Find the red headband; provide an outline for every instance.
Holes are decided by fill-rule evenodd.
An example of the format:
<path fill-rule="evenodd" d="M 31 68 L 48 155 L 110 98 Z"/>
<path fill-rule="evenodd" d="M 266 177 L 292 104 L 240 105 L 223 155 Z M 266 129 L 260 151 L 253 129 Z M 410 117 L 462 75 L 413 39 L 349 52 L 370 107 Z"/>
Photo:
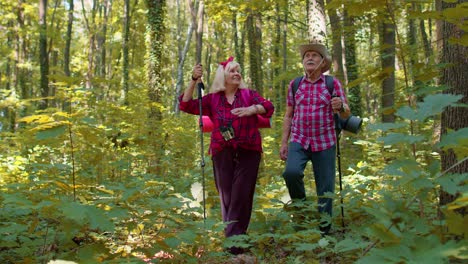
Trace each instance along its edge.
<path fill-rule="evenodd" d="M 233 61 L 234 59 L 234 57 L 230 56 L 226 61 L 218 63 L 223 66 L 224 70 L 225 69 L 228 63 Z"/>

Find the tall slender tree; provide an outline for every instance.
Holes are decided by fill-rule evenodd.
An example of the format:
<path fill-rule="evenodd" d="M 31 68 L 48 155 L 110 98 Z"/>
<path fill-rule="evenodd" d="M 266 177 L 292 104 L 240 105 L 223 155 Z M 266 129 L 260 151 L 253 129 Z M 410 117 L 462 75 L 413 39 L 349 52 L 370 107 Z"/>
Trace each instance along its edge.
<path fill-rule="evenodd" d="M 382 109 L 383 107 L 382 121 L 387 123 L 391 123 L 395 122 L 395 117 L 393 109 L 395 101 L 395 32 L 395 25 L 389 21 L 383 21 L 380 25 L 380 30 L 381 50 L 380 48 L 381 56 L 381 66 L 383 74 L 382 87 Z"/>
<path fill-rule="evenodd" d="M 348 11 L 345 8 L 344 13 L 344 23 L 345 31 L 344 29 L 345 42 L 345 51 L 346 79 L 349 84 L 356 80 L 359 76 L 358 63 L 356 57 L 356 31 L 354 23 L 355 21 L 355 17 L 349 15 Z M 354 115 L 362 116 L 361 87 L 357 84 L 356 84 L 349 87 L 348 96 L 350 107 Z"/>
<path fill-rule="evenodd" d="M 162 154 L 162 144 L 163 144 L 161 128 L 162 114 L 161 108 L 162 102 L 162 91 L 163 83 L 162 78 L 163 66 L 162 62 L 163 54 L 163 47 L 165 39 L 165 26 L 166 4 L 166 0 L 146 0 L 147 7 L 148 11 L 147 15 L 148 23 L 148 61 L 147 65 L 148 81 L 148 86 L 147 91 L 150 104 L 148 116 L 148 128 L 150 132 L 148 139 L 150 143 L 149 146 L 153 151 L 158 151 L 149 161 L 149 172 L 156 173 L 158 169 L 159 160 Z"/>
<path fill-rule="evenodd" d="M 450 64 L 441 71 L 440 83 L 449 87 L 446 93 L 463 95 L 461 103 L 468 104 L 468 90 L 466 86 L 468 82 L 468 73 L 465 66 L 468 65 L 468 47 L 459 44 L 466 33 L 462 27 L 463 18 L 448 18 L 438 21 L 437 25 L 440 55 L 440 62 Z M 441 125 L 441 137 L 445 136 L 449 130 L 457 131 L 457 130 L 468 127 L 468 107 L 453 106 L 446 108 L 442 114 Z M 442 152 L 441 159 L 442 171 L 447 171 L 450 173 L 468 173 L 468 160 L 457 156 L 453 150 L 449 150 Z M 437 0 L 437 10 L 442 11 L 467 2 L 466 0 L 460 0 L 453 2 Z M 456 196 L 450 194 L 444 190 L 440 191 L 440 204 L 445 205 L 455 200 Z M 461 211 L 466 214 L 466 207 Z"/>
<path fill-rule="evenodd" d="M 197 23 L 197 13 L 195 10 L 195 3 L 191 0 L 187 0 L 189 11 L 191 15 L 191 22 L 188 28 L 186 38 L 183 47 L 179 47 L 179 54 L 177 72 L 176 87 L 174 99 L 174 110 L 177 114 L 179 112 L 178 101 L 178 97 L 181 93 L 182 87 L 184 84 L 184 77 L 188 77 L 183 75 L 183 70 L 187 54 L 188 53 L 194 30 L 195 31 Z M 181 24 L 181 16 L 178 16 L 178 26 L 182 27 Z M 180 5 L 178 5 L 178 9 L 180 9 Z"/>
<path fill-rule="evenodd" d="M 344 83 L 347 83 L 346 78 L 344 74 L 343 55 L 342 57 L 343 51 L 342 43 L 343 29 L 342 21 L 339 16 L 336 8 L 328 9 L 328 14 L 330 22 L 330 26 L 332 35 L 332 51 L 333 57 L 332 55 L 333 65 L 333 75 L 335 76 Z M 328 0 L 327 3 L 330 4 L 334 1 Z"/>
<path fill-rule="evenodd" d="M 122 86 L 123 100 L 125 105 L 129 104 L 128 96 L 129 88 L 129 45 L 128 45 L 130 33 L 130 0 L 124 0 L 124 22 L 123 20 L 124 35 L 122 45 L 122 53 L 123 57 L 122 68 Z"/>
<path fill-rule="evenodd" d="M 204 16 L 204 4 L 203 0 L 200 0 L 198 4 L 197 20 L 196 41 L 196 63 L 201 63 L 202 61 L 202 50 L 203 44 L 202 46 L 203 36 Z"/>
<path fill-rule="evenodd" d="M 68 12 L 67 30 L 66 34 L 65 39 L 64 60 L 64 74 L 69 77 L 71 76 L 70 67 L 70 54 L 72 35 L 73 24 L 74 12 L 74 0 L 69 0 L 68 3 Z"/>
<path fill-rule="evenodd" d="M 262 94 L 263 90 L 263 74 L 261 66 L 262 54 L 261 44 L 262 38 L 261 20 L 258 13 L 251 10 L 248 13 L 245 26 L 246 26 L 248 41 L 249 51 L 250 51 L 249 55 L 250 77 L 253 88 Z"/>
<path fill-rule="evenodd" d="M 39 5 L 39 25 L 40 29 L 39 38 L 39 46 L 40 68 L 40 74 L 41 78 L 40 83 L 40 94 L 42 98 L 39 103 L 39 109 L 46 109 L 48 106 L 48 102 L 47 98 L 49 95 L 49 82 L 48 78 L 49 70 L 49 61 L 47 49 L 47 0 L 40 0 Z"/>

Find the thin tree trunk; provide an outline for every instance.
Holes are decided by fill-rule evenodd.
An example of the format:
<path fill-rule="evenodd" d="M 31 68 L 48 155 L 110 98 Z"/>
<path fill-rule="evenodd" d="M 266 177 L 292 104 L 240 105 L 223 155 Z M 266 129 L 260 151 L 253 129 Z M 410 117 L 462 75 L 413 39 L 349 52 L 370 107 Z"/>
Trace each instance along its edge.
<path fill-rule="evenodd" d="M 196 41 L 196 63 L 201 63 L 202 59 L 202 46 L 203 34 L 204 14 L 204 4 L 203 0 L 200 0 L 198 8 L 197 17 L 197 22 Z"/>
<path fill-rule="evenodd" d="M 385 77 L 382 82 L 382 107 L 384 111 L 382 115 L 382 122 L 391 123 L 395 122 L 395 117 L 393 109 L 394 105 L 395 97 L 395 27 L 392 23 L 384 22 L 381 25 L 381 59 L 381 67 Z"/>
<path fill-rule="evenodd" d="M 190 0 L 188 2 L 189 11 L 191 15 L 191 24 L 188 28 L 187 34 L 183 48 L 179 52 L 179 57 L 177 70 L 176 89 L 174 99 L 174 109 L 176 113 L 179 113 L 178 100 L 178 96 L 180 95 L 182 88 L 184 84 L 184 77 L 188 77 L 183 75 L 183 69 L 185 61 L 190 45 L 193 33 L 195 31 L 195 27 L 197 22 L 196 18 L 196 14 L 194 8 L 194 3 Z M 180 27 L 182 24 L 180 22 Z"/>
<path fill-rule="evenodd" d="M 345 33 L 345 50 L 346 72 L 348 84 L 358 79 L 358 64 L 356 58 L 356 47 L 355 43 L 356 41 L 355 37 L 356 33 L 354 22 L 355 21 L 354 17 L 349 16 L 347 11 L 345 9 L 344 13 Z M 361 89 L 359 85 L 355 85 L 349 88 L 348 100 L 350 105 L 350 108 L 354 115 L 361 116 L 363 113 L 361 99 Z"/>
<path fill-rule="evenodd" d="M 129 105 L 128 97 L 129 87 L 129 48 L 128 46 L 130 30 L 130 0 L 124 0 L 124 36 L 122 44 L 122 50 L 123 54 L 122 63 L 122 85 L 123 99 L 124 105 Z"/>
<path fill-rule="evenodd" d="M 328 11 L 330 23 L 332 36 L 332 49 L 333 57 L 332 55 L 333 64 L 332 62 L 333 68 L 333 75 L 335 76 L 345 84 L 348 83 L 346 76 L 344 74 L 343 55 L 342 57 L 343 52 L 342 41 L 343 32 L 343 28 L 341 20 L 335 8 Z M 328 0 L 329 5 L 333 0 Z M 354 46 L 354 41 L 353 44 Z"/>
<path fill-rule="evenodd" d="M 261 28 L 259 19 L 257 19 L 257 15 L 251 12 L 247 15 L 246 26 L 248 38 L 248 43 L 250 52 L 249 56 L 250 72 L 250 77 L 252 84 L 252 88 L 256 90 L 261 94 L 263 89 L 263 76 L 260 63 L 261 63 Z"/>
<path fill-rule="evenodd" d="M 240 42 L 238 33 L 237 12 L 233 11 L 235 12 L 232 12 L 232 17 L 233 35 L 234 45 L 235 55 L 236 61 L 240 62 L 241 58 L 242 57 L 240 48 L 239 43 Z"/>
<path fill-rule="evenodd" d="M 273 47 L 273 72 L 271 80 L 275 80 L 279 77 L 281 70 L 281 66 L 280 62 L 281 58 L 280 56 L 281 38 L 282 38 L 281 31 L 282 25 L 281 16 L 281 12 L 282 12 L 280 3 L 276 2 L 275 5 L 275 18 L 276 16 L 275 25 L 275 31 Z M 274 99 L 275 108 L 277 112 L 281 112 L 281 110 L 283 103 L 280 99 L 281 97 L 281 83 L 277 82 L 273 86 L 274 95 Z"/>
<path fill-rule="evenodd" d="M 94 20 L 95 22 L 96 4 L 97 6 L 96 0 L 93 0 L 93 3 L 91 13 L 91 24 L 87 17 L 84 2 L 84 0 L 81 0 L 82 8 L 82 12 L 88 34 L 89 43 L 87 44 L 89 45 L 88 52 L 88 62 L 86 76 L 86 83 L 85 87 L 89 90 L 92 86 L 93 73 L 94 63 L 95 41 L 96 35 L 95 37 L 94 26 L 95 28 Z"/>
<path fill-rule="evenodd" d="M 283 43 L 282 56 L 283 65 L 282 66 L 283 72 L 286 72 L 288 67 L 288 20 L 288 16 L 289 10 L 288 5 L 285 5 L 284 8 L 283 15 L 284 13 L 283 34 L 282 39 Z M 281 105 L 286 103 L 286 100 L 288 85 L 290 83 L 285 80 L 283 80 L 281 86 L 281 91 L 280 95 L 281 95 L 279 99 L 281 103 Z"/>
<path fill-rule="evenodd" d="M 42 98 L 39 102 L 39 109 L 46 109 L 48 106 L 48 102 L 47 98 L 49 95 L 48 79 L 49 69 L 49 64 L 47 48 L 47 0 L 40 0 L 39 5 L 39 24 L 40 28 L 39 39 L 39 46 L 40 68 L 40 94 Z"/>
<path fill-rule="evenodd" d="M 66 43 L 65 42 L 64 59 L 64 74 L 69 77 L 71 76 L 70 67 L 70 54 L 71 44 L 72 34 L 73 22 L 74 4 L 74 0 L 69 0 L 68 3 L 69 8 L 68 13 L 67 31 L 65 39 Z"/>
<path fill-rule="evenodd" d="M 433 57 L 433 54 L 429 38 L 428 37 L 425 26 L 425 23 L 423 19 L 420 19 L 419 27 L 420 29 L 421 36 L 423 43 L 425 55 L 425 60 L 426 64 L 430 62 L 432 57 Z M 430 26 L 430 22 L 429 20 L 429 24 Z"/>

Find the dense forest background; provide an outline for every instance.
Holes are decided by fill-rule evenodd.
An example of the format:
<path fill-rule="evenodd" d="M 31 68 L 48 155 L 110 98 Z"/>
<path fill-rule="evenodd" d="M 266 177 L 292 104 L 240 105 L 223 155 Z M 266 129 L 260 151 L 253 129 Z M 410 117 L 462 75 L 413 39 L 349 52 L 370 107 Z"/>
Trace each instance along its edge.
<path fill-rule="evenodd" d="M 55 258 L 80 263 L 225 263 L 233 260 L 223 252 L 223 247 L 233 245 L 249 248 L 252 263 L 460 263 L 468 259 L 467 234 L 468 116 L 467 27 L 468 2 L 464 0 L 366 0 L 277 0 L 238 1 L 214 0 L 60 0 L 0 0 L 0 189 L 0 263 L 47 263 Z M 334 61 L 330 74 L 337 76 L 345 86 L 353 114 L 364 119 L 363 129 L 357 134 L 343 132 L 340 141 L 340 170 L 342 185 L 335 194 L 334 234 L 322 238 L 318 231 L 318 219 L 309 218 L 306 230 L 296 231 L 284 206 L 290 200 L 281 175 L 284 165 L 278 156 L 287 85 L 291 79 L 302 74 L 298 45 L 312 40 L 323 42 L 333 55 Z M 276 109 L 270 129 L 262 129 L 264 151 L 249 234 L 225 241 L 208 149 L 209 134 L 200 135 L 197 117 L 178 112 L 177 99 L 188 83 L 194 63 L 204 64 L 204 84 L 208 89 L 218 62 L 232 55 L 242 64 L 243 75 L 248 85 L 273 102 Z M 306 179 L 310 202 L 314 203 L 314 184 L 311 170 L 308 166 Z M 311 206 L 306 215 L 317 215 L 317 209 Z"/>

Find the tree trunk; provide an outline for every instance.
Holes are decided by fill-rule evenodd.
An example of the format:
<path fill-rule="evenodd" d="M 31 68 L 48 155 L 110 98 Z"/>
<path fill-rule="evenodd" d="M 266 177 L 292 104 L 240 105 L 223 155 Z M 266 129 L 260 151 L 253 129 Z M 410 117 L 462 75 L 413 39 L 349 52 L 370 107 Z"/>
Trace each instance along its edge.
<path fill-rule="evenodd" d="M 276 2 L 275 5 L 275 18 L 276 16 L 275 25 L 275 32 L 273 44 L 273 53 L 272 66 L 273 64 L 272 78 L 269 80 L 275 80 L 279 77 L 281 70 L 281 66 L 280 62 L 281 58 L 280 54 L 281 40 L 282 37 L 281 32 L 282 27 L 281 16 L 282 11 L 280 3 Z M 273 84 L 274 98 L 275 99 L 273 102 L 275 106 L 275 110 L 280 113 L 284 102 L 280 100 L 281 96 L 281 83 L 277 82 Z"/>
<path fill-rule="evenodd" d="M 461 24 L 456 25 L 451 23 L 446 20 L 442 20 L 437 23 L 439 46 L 439 50 L 441 50 L 440 59 L 440 63 L 446 63 L 450 64 L 441 71 L 440 85 L 448 85 L 449 89 L 445 93 L 464 95 L 460 103 L 468 104 L 468 90 L 466 86 L 468 82 L 468 73 L 465 66 L 468 65 L 468 48 L 457 43 L 466 34 L 460 26 Z M 441 137 L 443 137 L 451 130 L 456 131 L 462 128 L 468 127 L 468 108 L 464 107 L 454 107 L 447 107 L 442 113 L 441 122 Z M 468 173 L 468 162 L 467 160 L 457 165 L 456 164 L 465 157 L 457 157 L 452 149 L 441 153 L 441 161 L 442 171 L 449 171 L 449 173 Z M 441 189 L 440 196 L 440 205 L 445 205 L 450 203 L 456 199 L 456 196 L 450 194 Z M 453 8 L 457 5 L 467 1 L 461 0 L 455 3 L 450 3 L 438 0 L 437 5 L 438 12 L 449 8 Z M 461 212 L 465 214 L 466 207 Z"/>
<path fill-rule="evenodd" d="M 202 46 L 203 34 L 204 14 L 204 4 L 203 0 L 200 0 L 198 8 L 197 17 L 197 22 L 196 41 L 196 63 L 201 63 L 202 61 Z"/>
<path fill-rule="evenodd" d="M 358 66 L 356 58 L 356 47 L 355 43 L 356 41 L 355 37 L 356 33 L 354 22 L 355 21 L 354 17 L 349 16 L 347 11 L 345 9 L 344 13 L 345 33 L 345 55 L 347 82 L 351 83 L 357 79 L 358 79 Z M 348 99 L 351 110 L 353 114 L 361 117 L 363 113 L 361 99 L 361 89 L 359 85 L 355 85 L 350 87 L 348 93 Z"/>
<path fill-rule="evenodd" d="M 122 45 L 122 51 L 123 55 L 122 62 L 122 87 L 123 99 L 124 105 L 129 105 L 128 97 L 129 87 L 129 48 L 128 41 L 129 43 L 130 25 L 130 0 L 124 0 L 124 20 L 123 24 L 124 30 L 124 35 Z"/>
<path fill-rule="evenodd" d="M 326 27 L 326 21 L 324 7 L 324 0 L 309 0 L 309 7 L 310 12 L 308 14 L 308 27 L 309 39 L 311 42 L 315 42 L 325 44 L 327 34 Z"/>
<path fill-rule="evenodd" d="M 240 48 L 239 44 L 240 42 L 238 33 L 237 12 L 232 12 L 232 17 L 233 35 L 234 47 L 235 53 L 235 57 L 236 61 L 240 63 L 242 59 L 241 49 Z"/>
<path fill-rule="evenodd" d="M 38 109 L 46 109 L 48 106 L 48 102 L 47 98 L 49 95 L 48 79 L 49 69 L 49 64 L 47 48 L 47 0 L 40 0 L 39 5 L 39 25 L 40 29 L 39 38 L 39 48 L 40 70 L 40 95 L 42 98 L 39 103 Z"/>
<path fill-rule="evenodd" d="M 381 25 L 381 32 L 380 30 L 381 38 L 381 66 L 383 74 L 382 89 L 382 105 L 383 111 L 382 118 L 382 122 L 387 123 L 394 123 L 395 121 L 394 109 L 395 87 L 395 26 L 390 22 L 383 22 Z"/>
<path fill-rule="evenodd" d="M 428 38 L 428 36 L 426 32 L 424 20 L 422 18 L 420 21 L 420 26 L 421 37 L 423 41 L 424 46 L 425 58 L 425 62 L 428 63 L 434 60 L 430 59 L 433 57 L 433 54 L 430 42 Z"/>
<path fill-rule="evenodd" d="M 283 40 L 282 58 L 283 64 L 282 66 L 283 72 L 286 72 L 288 68 L 288 18 L 289 10 L 288 5 L 285 5 L 284 8 L 283 15 L 284 13 L 283 31 L 282 42 Z M 279 101 L 280 99 L 281 105 L 286 104 L 286 100 L 287 92 L 289 81 L 283 80 L 282 83 L 281 87 L 281 91 Z"/>
<path fill-rule="evenodd" d="M 261 44 L 262 40 L 261 29 L 261 22 L 257 14 L 250 12 L 247 18 L 246 22 L 246 26 L 248 38 L 248 43 L 250 52 L 249 56 L 250 72 L 250 77 L 252 84 L 252 88 L 256 90 L 262 95 L 263 89 L 263 75 L 261 67 Z"/>
<path fill-rule="evenodd" d="M 74 0 L 69 0 L 68 3 L 69 8 L 68 12 L 68 16 L 67 31 L 65 39 L 66 43 L 65 42 L 64 59 L 64 73 L 67 77 L 71 77 L 70 66 L 70 54 L 71 44 L 72 34 L 73 22 L 74 4 Z"/>
<path fill-rule="evenodd" d="M 343 84 L 347 84 L 348 82 L 344 74 L 343 55 L 342 57 L 343 52 L 342 41 L 343 32 L 343 28 L 341 20 L 335 8 L 328 11 L 330 23 L 332 36 L 332 47 L 333 75 L 343 82 Z M 328 0 L 329 5 L 333 0 Z"/>
<path fill-rule="evenodd" d="M 189 26 L 187 34 L 183 48 L 179 50 L 179 55 L 177 72 L 176 87 L 175 95 L 174 100 L 174 109 L 176 113 L 179 113 L 178 101 L 178 97 L 181 93 L 182 88 L 184 84 L 184 77 L 186 78 L 190 76 L 183 76 L 183 69 L 185 61 L 190 45 L 193 33 L 195 31 L 196 21 L 196 14 L 194 8 L 194 3 L 189 0 L 188 3 L 189 11 L 191 15 L 191 25 Z M 182 26 L 182 23 L 179 24 Z"/>
<path fill-rule="evenodd" d="M 88 20 L 84 3 L 84 0 L 81 0 L 83 18 L 85 22 L 85 26 L 87 30 L 89 42 L 88 45 L 88 62 L 86 76 L 86 82 L 85 87 L 89 90 L 92 86 L 93 73 L 94 65 L 95 41 L 96 37 L 95 28 L 96 27 L 95 22 L 96 7 L 97 3 L 96 1 L 93 1 L 93 3 L 91 11 L 91 22 Z"/>
<path fill-rule="evenodd" d="M 165 0 L 146 0 L 148 8 L 148 19 L 149 33 L 148 79 L 148 94 L 150 101 L 154 104 L 161 104 L 161 92 L 159 88 L 162 87 L 162 64 L 161 66 L 163 46 L 165 37 L 164 32 Z M 159 121 L 162 119 L 160 107 L 151 106 L 149 114 L 150 122 Z"/>
<path fill-rule="evenodd" d="M 150 103 L 148 118 L 148 127 L 149 131 L 148 140 L 148 146 L 154 154 L 148 158 L 148 173 L 157 173 L 159 170 L 159 163 L 160 158 L 163 154 L 164 149 L 163 145 L 164 143 L 161 126 L 162 116 L 161 108 L 158 106 L 162 105 L 162 100 L 161 87 L 163 87 L 162 78 L 163 66 L 162 64 L 163 46 L 165 38 L 165 25 L 165 0 L 146 0 L 148 11 L 147 15 L 148 23 L 148 33 L 149 37 L 147 42 L 149 55 L 148 56 L 148 96 Z"/>

